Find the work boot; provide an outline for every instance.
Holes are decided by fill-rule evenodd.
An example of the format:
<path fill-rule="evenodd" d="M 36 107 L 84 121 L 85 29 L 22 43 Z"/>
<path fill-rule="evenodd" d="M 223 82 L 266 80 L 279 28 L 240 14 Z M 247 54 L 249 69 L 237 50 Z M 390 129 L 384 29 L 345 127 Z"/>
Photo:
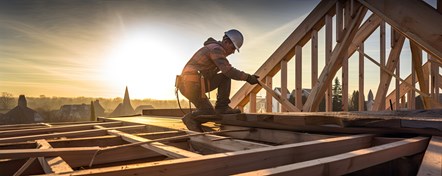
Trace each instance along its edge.
<path fill-rule="evenodd" d="M 237 114 L 241 113 L 241 110 L 237 109 L 232 109 L 231 107 L 227 106 L 225 107 L 216 107 L 215 111 L 216 111 L 217 114 Z"/>
<path fill-rule="evenodd" d="M 183 123 L 185 124 L 188 129 L 192 131 L 203 132 L 203 131 L 201 127 L 201 123 L 193 119 L 192 113 L 187 113 L 182 119 Z"/>
<path fill-rule="evenodd" d="M 191 113 L 192 115 L 192 116 L 196 117 L 202 115 L 213 115 L 217 114 L 212 110 L 214 109 L 198 109 L 196 110 Z"/>

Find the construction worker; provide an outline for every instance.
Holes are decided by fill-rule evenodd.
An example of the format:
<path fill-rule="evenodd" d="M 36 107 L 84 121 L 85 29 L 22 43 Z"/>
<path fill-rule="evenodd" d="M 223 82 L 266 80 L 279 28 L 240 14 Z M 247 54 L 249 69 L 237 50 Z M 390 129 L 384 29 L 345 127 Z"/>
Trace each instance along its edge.
<path fill-rule="evenodd" d="M 209 38 L 204 42 L 204 46 L 197 51 L 187 63 L 184 68 L 180 77 L 180 82 L 178 88 L 185 97 L 196 106 L 197 110 L 191 113 L 191 116 L 221 114 L 230 114 L 241 113 L 240 109 L 233 109 L 229 107 L 231 86 L 231 79 L 246 81 L 251 84 L 257 84 L 259 76 L 248 74 L 233 67 L 229 62 L 226 57 L 232 54 L 237 50 L 238 52 L 243 43 L 243 35 L 237 30 L 233 29 L 225 32 L 222 41 L 217 41 L 213 38 Z M 215 109 L 214 109 L 205 93 L 213 90 L 218 88 L 217 99 Z"/>

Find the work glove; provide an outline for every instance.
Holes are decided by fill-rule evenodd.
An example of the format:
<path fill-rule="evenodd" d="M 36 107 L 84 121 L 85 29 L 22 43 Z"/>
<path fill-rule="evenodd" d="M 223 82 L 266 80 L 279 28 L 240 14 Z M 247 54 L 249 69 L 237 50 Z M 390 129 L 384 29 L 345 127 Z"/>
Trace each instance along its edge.
<path fill-rule="evenodd" d="M 258 80 L 259 76 L 255 75 L 248 75 L 247 79 L 246 80 L 249 84 L 253 85 L 258 83 Z"/>

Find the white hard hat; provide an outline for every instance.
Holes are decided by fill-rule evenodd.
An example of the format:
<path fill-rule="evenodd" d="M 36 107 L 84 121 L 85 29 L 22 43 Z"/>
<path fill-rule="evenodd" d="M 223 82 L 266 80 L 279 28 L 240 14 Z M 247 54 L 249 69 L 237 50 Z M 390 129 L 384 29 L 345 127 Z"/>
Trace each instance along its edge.
<path fill-rule="evenodd" d="M 238 52 L 239 52 L 239 48 L 242 46 L 243 42 L 244 38 L 243 40 L 243 35 L 239 31 L 235 29 L 233 29 L 226 31 L 225 34 L 233 43 Z"/>

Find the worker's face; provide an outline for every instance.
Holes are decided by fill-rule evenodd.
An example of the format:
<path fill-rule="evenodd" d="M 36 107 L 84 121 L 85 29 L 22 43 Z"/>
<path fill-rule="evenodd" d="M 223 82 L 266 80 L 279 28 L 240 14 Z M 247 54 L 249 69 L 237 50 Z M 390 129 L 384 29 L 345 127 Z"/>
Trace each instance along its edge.
<path fill-rule="evenodd" d="M 224 43 L 226 47 L 225 48 L 228 56 L 229 55 L 235 53 L 236 48 L 235 47 L 233 43 L 229 40 L 225 40 Z"/>

